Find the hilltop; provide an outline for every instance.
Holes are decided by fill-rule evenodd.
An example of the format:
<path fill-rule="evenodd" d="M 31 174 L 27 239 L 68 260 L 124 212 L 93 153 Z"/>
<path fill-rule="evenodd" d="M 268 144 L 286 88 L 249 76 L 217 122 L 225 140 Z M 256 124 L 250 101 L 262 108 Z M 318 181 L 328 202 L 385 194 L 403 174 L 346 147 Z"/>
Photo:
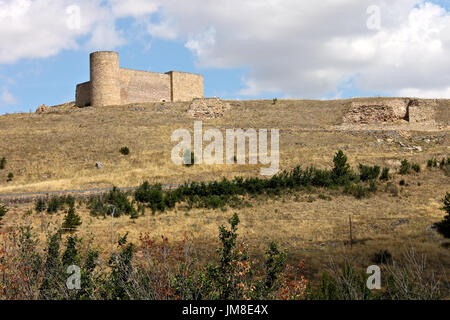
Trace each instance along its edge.
<path fill-rule="evenodd" d="M 26 113 L 0 116 L 0 157 L 5 156 L 7 160 L 7 168 L 0 171 L 0 193 L 35 192 L 44 191 L 110 187 L 114 185 L 122 187 L 136 186 L 145 180 L 167 184 L 181 183 L 187 180 L 201 181 L 214 179 L 219 176 L 252 175 L 258 172 L 260 166 L 250 165 L 222 165 L 183 167 L 174 165 L 170 159 L 171 149 L 176 145 L 170 138 L 174 129 L 185 128 L 192 132 L 194 119 L 188 111 L 190 103 L 150 103 L 103 107 L 76 108 L 72 102 L 46 109 L 41 113 Z M 302 100 L 224 101 L 230 106 L 222 117 L 202 120 L 204 129 L 217 128 L 223 131 L 228 128 L 280 129 L 280 169 L 288 169 L 297 165 L 328 164 L 332 154 L 339 148 L 344 149 L 354 161 L 390 163 L 401 158 L 414 156 L 423 160 L 431 156 L 444 156 L 447 152 L 448 140 L 450 100 L 425 100 L 435 104 L 435 119 L 430 123 L 412 123 L 399 119 L 389 123 L 342 123 L 355 103 L 368 101 L 372 104 L 382 104 L 393 99 L 373 98 L 326 101 Z M 414 152 L 401 145 L 412 145 L 422 148 L 422 153 Z M 118 151 L 125 146 L 131 150 L 127 157 Z M 15 178 L 7 183 L 7 175 L 11 171 Z M 95 168 L 99 161 L 105 168 Z"/>

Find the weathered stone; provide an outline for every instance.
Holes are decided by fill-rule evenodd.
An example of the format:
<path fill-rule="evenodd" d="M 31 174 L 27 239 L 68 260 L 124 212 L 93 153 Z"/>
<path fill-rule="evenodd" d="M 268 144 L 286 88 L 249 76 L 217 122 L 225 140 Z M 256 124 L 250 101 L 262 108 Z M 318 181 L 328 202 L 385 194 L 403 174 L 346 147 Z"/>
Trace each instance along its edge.
<path fill-rule="evenodd" d="M 43 104 L 41 105 L 36 109 L 36 113 L 39 114 L 41 114 L 46 113 L 50 111 L 50 107 L 46 106 L 48 105 Z"/>
<path fill-rule="evenodd" d="M 188 110 L 188 114 L 193 117 L 199 119 L 212 119 L 222 117 L 226 111 L 230 110 L 231 106 L 227 103 L 224 102 L 217 98 L 203 98 L 201 99 L 194 99 L 190 105 Z"/>
<path fill-rule="evenodd" d="M 362 124 L 383 123 L 393 123 L 401 120 L 408 121 L 411 123 L 435 123 L 437 100 L 411 99 L 395 98 L 393 99 L 378 99 L 352 102 L 350 108 L 343 118 L 344 123 Z"/>
<path fill-rule="evenodd" d="M 96 162 L 95 166 L 97 167 L 95 168 L 102 169 L 104 168 L 104 165 L 100 162 Z"/>
<path fill-rule="evenodd" d="M 392 122 L 406 118 L 408 102 L 404 99 L 391 99 L 393 100 L 372 101 L 352 102 L 350 109 L 344 117 L 344 123 L 360 123 L 365 124 L 381 122 Z"/>
<path fill-rule="evenodd" d="M 117 52 L 105 51 L 91 53 L 90 58 L 90 73 L 91 77 L 90 81 L 78 84 L 76 88 L 76 104 L 78 107 L 93 106 L 99 107 L 104 106 L 126 104 L 149 102 L 165 102 L 190 101 L 194 98 L 199 98 L 204 96 L 203 76 L 198 74 L 192 74 L 183 72 L 171 71 L 163 74 L 159 73 L 120 68 L 119 63 L 119 55 Z"/>

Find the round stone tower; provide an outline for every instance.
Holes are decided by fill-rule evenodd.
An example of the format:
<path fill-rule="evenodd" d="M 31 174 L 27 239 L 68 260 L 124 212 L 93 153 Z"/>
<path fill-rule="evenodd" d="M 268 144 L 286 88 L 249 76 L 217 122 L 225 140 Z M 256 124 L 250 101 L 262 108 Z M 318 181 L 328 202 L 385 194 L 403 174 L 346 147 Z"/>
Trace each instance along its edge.
<path fill-rule="evenodd" d="M 90 73 L 91 95 L 91 106 L 98 106 L 117 105 L 121 104 L 120 80 L 119 77 L 120 72 L 119 65 L 119 55 L 117 52 L 107 51 L 98 51 L 90 54 Z"/>

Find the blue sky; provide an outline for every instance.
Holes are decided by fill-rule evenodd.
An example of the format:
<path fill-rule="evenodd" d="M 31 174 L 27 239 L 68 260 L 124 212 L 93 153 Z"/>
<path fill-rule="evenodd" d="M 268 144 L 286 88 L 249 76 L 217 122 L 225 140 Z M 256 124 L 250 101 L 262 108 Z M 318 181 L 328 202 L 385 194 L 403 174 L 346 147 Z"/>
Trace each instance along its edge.
<path fill-rule="evenodd" d="M 328 13 L 320 7 L 308 15 L 316 15 L 315 20 L 301 19 L 290 12 L 299 1 L 280 0 L 271 11 L 247 0 L 241 9 L 237 0 L 236 14 L 216 9 L 211 5 L 205 8 L 199 0 L 186 0 L 192 8 L 198 5 L 199 13 L 176 5 L 174 1 L 133 0 L 126 6 L 116 0 L 98 1 L 98 6 L 89 9 L 83 1 L 73 1 L 84 12 L 97 9 L 102 19 L 81 15 L 88 24 L 80 30 L 64 34 L 57 23 L 47 26 L 45 18 L 36 22 L 31 10 L 38 6 L 40 0 L 28 2 L 24 10 L 23 0 L 13 0 L 0 5 L 0 24 L 8 22 L 8 29 L 0 32 L 0 74 L 0 114 L 34 110 L 41 104 L 54 105 L 74 100 L 76 84 L 89 80 L 89 52 L 97 50 L 114 50 L 119 52 L 121 67 L 160 72 L 175 70 L 204 74 L 205 81 L 205 95 L 231 99 L 312 98 L 340 98 L 383 95 L 396 96 L 411 94 L 427 97 L 440 95 L 450 98 L 450 83 L 448 76 L 436 73 L 449 70 L 450 42 L 448 34 L 450 27 L 450 1 L 431 1 L 442 8 L 427 6 L 425 1 L 399 0 L 396 7 L 387 6 L 381 1 L 381 28 L 368 31 L 365 22 L 368 17 L 365 10 L 373 1 L 355 0 L 360 7 L 349 6 L 347 11 L 356 9 L 358 28 L 350 24 L 345 16 L 332 14 L 347 7 L 332 7 Z M 41 5 L 54 5 L 53 10 L 65 10 L 72 2 L 43 1 Z M 238 13 L 251 5 L 257 19 L 241 18 Z M 42 41 L 41 47 L 33 48 L 33 41 Z M 25 24 L 31 31 L 25 36 L 22 29 Z M 299 14 L 311 8 L 298 7 Z M 398 35 L 395 39 L 401 38 L 403 42 L 393 41 L 392 35 Z M 428 58 L 423 61 L 416 59 L 422 55 Z M 272 18 L 278 11 L 280 20 Z M 423 21 L 421 25 L 414 25 L 416 20 Z M 7 19 L 14 19 L 15 26 Z M 330 29 L 322 28 L 329 23 Z M 15 5 L 22 9 L 14 11 Z M 67 21 L 61 19 L 61 26 Z"/>

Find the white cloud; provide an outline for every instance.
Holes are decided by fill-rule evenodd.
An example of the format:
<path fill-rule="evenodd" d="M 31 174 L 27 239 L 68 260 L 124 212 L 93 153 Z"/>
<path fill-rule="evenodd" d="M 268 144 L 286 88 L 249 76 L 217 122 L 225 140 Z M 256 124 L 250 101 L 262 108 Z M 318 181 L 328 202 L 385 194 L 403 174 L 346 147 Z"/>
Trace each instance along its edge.
<path fill-rule="evenodd" d="M 351 87 L 370 92 L 385 92 L 392 95 L 408 93 L 449 95 L 450 72 L 450 14 L 444 9 L 423 0 L 230 0 L 108 0 L 7 0 L 0 3 L 0 63 L 14 62 L 22 58 L 39 58 L 58 54 L 61 50 L 80 48 L 80 38 L 88 39 L 83 45 L 92 50 L 114 49 L 126 43 L 127 38 L 117 26 L 117 19 L 132 17 L 139 23 L 134 24 L 136 35 L 143 31 L 155 38 L 182 41 L 195 56 L 199 67 L 229 68 L 245 67 L 248 71 L 243 78 L 245 86 L 240 93 L 252 95 L 274 93 L 292 97 L 316 98 L 341 94 L 344 85 L 346 91 L 351 78 Z M 366 9 L 373 5 L 380 6 L 381 27 L 378 31 L 367 28 L 368 14 Z M 74 4 L 80 7 L 80 28 L 68 28 L 67 7 Z"/>
<path fill-rule="evenodd" d="M 0 107 L 4 107 L 16 104 L 17 102 L 17 100 L 15 96 L 9 92 L 8 88 L 4 86 L 0 90 Z"/>
<path fill-rule="evenodd" d="M 115 17 L 130 17 L 128 16 L 137 17 L 143 16 L 157 12 L 158 8 L 158 4 L 154 1 L 148 0 L 110 0 L 109 3 L 112 8 L 112 12 Z"/>
<path fill-rule="evenodd" d="M 116 30 L 115 25 L 116 16 L 112 13 L 118 10 L 102 4 L 102 0 L 80 0 L 76 1 L 70 0 L 7 0 L 0 2 L 0 63 L 11 63 L 23 58 L 43 58 L 58 54 L 62 50 L 79 48 L 78 40 L 83 36 L 88 37 L 87 48 L 111 49 L 125 43 L 120 31 Z M 130 9 L 125 13 L 130 15 Z M 73 10 L 74 6 L 80 10 Z"/>
<path fill-rule="evenodd" d="M 447 85 L 450 81 L 450 14 L 439 6 L 422 0 L 340 0 L 310 1 L 288 0 L 233 0 L 223 1 L 193 0 L 180 2 L 176 0 L 160 0 L 161 25 L 170 26 L 171 38 L 175 29 L 179 39 L 184 39 L 187 48 L 196 54 L 198 66 L 225 68 L 246 66 L 249 70 L 244 79 L 246 86 L 240 93 L 252 95 L 273 92 L 284 92 L 286 96 L 315 98 L 340 93 L 339 87 L 351 78 L 353 86 L 365 91 L 399 94 L 410 88 L 424 92 L 434 92 L 448 95 Z M 381 14 L 381 27 L 378 31 L 367 28 L 368 13 L 367 8 L 373 5 L 379 6 Z"/>
<path fill-rule="evenodd" d="M 173 40 L 177 38 L 177 30 L 174 29 L 169 21 L 165 21 L 161 23 L 150 23 L 152 22 L 147 23 L 147 30 L 150 35 L 154 37 L 160 38 L 162 39 Z"/>
<path fill-rule="evenodd" d="M 447 87 L 443 89 L 435 89 L 437 90 L 431 89 L 427 90 L 417 89 L 403 89 L 399 91 L 399 96 L 409 97 L 424 98 L 446 99 L 450 99 L 450 86 Z"/>
<path fill-rule="evenodd" d="M 116 30 L 113 20 L 108 22 L 105 22 L 96 26 L 92 32 L 91 38 L 86 45 L 91 51 L 111 50 L 117 47 L 126 43 L 126 40 L 123 35 L 123 32 Z"/>

